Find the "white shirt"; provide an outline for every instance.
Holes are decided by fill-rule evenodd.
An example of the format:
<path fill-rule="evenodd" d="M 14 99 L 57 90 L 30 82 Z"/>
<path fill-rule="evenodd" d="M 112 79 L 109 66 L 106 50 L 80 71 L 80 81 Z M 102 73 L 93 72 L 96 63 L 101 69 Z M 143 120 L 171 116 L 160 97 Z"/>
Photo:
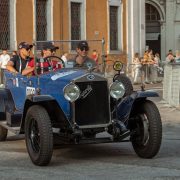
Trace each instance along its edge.
<path fill-rule="evenodd" d="M 67 59 L 65 55 L 62 55 L 61 59 L 66 63 L 67 61 Z"/>
<path fill-rule="evenodd" d="M 64 62 L 65 63 L 65 67 L 67 67 L 67 59 L 65 55 L 62 55 L 61 58 Z"/>
<path fill-rule="evenodd" d="M 1 54 L 0 57 L 0 66 L 2 69 L 6 69 L 7 62 L 10 60 L 10 56 L 7 54 L 3 55 L 5 54 Z"/>

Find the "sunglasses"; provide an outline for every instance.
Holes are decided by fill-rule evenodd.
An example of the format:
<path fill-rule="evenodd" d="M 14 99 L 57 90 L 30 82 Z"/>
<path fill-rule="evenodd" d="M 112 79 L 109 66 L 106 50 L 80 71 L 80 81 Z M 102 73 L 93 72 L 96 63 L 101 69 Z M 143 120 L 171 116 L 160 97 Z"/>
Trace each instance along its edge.
<path fill-rule="evenodd" d="M 78 48 L 82 51 L 84 50 L 87 51 L 90 49 L 87 47 L 82 47 Z"/>
<path fill-rule="evenodd" d="M 31 48 L 26 48 L 25 47 L 26 51 L 31 51 Z"/>

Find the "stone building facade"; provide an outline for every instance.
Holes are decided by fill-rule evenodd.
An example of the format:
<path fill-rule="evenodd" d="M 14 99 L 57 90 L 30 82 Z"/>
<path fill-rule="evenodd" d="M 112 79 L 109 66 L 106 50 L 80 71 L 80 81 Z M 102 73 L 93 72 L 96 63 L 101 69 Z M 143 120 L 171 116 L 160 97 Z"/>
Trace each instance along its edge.
<path fill-rule="evenodd" d="M 127 39 L 128 45 L 127 43 L 128 61 L 131 62 L 134 52 L 138 52 L 142 55 L 147 48 L 153 49 L 154 53 L 157 52 L 161 54 L 161 59 L 164 60 L 168 50 L 172 49 L 173 51 L 180 50 L 180 0 L 127 0 Z"/>
<path fill-rule="evenodd" d="M 0 49 L 6 47 L 10 50 L 17 50 L 17 44 L 22 41 L 26 41 L 30 43 L 34 40 L 58 40 L 81 39 L 100 39 L 104 38 L 106 43 L 105 51 L 108 55 L 110 59 L 117 58 L 121 58 L 125 63 L 127 54 L 126 49 L 126 0 L 0 0 L 0 6 L 2 11 L 0 11 L 0 22 L 3 26 L 0 27 L 0 32 L 1 36 L 0 41 Z"/>
<path fill-rule="evenodd" d="M 17 49 L 17 44 L 22 41 L 26 41 L 31 42 L 36 39 L 45 40 L 65 40 L 74 38 L 85 39 L 100 39 L 104 38 L 106 43 L 105 51 L 108 55 L 108 59 L 120 59 L 124 62 L 131 63 L 134 53 L 138 52 L 142 55 L 147 48 L 151 48 L 154 52 L 159 52 L 163 61 L 169 49 L 172 49 L 173 51 L 180 50 L 180 0 L 1 0 L 0 5 L 1 9 L 0 14 L 0 50 L 6 46 L 9 50 L 13 50 Z"/>

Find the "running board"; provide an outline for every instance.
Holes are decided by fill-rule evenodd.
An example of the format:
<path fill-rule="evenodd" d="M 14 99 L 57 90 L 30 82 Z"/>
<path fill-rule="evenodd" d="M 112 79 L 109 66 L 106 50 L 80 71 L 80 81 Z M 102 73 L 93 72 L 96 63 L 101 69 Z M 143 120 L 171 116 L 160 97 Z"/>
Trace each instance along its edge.
<path fill-rule="evenodd" d="M 20 127 L 10 127 L 7 123 L 7 121 L 0 121 L 0 125 L 7 129 L 15 134 L 19 134 L 20 130 Z"/>

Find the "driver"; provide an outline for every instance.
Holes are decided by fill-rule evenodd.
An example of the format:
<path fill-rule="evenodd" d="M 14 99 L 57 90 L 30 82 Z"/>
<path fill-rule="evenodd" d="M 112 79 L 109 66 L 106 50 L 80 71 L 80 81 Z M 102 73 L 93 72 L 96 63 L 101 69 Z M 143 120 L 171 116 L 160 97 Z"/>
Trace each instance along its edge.
<path fill-rule="evenodd" d="M 26 75 L 32 72 L 33 70 L 34 72 L 34 67 L 28 67 L 28 63 L 34 59 L 30 57 L 30 53 L 33 46 L 34 45 L 30 45 L 26 42 L 21 42 L 18 46 L 18 54 L 13 56 L 8 62 L 6 67 L 7 69 L 8 70 L 15 73 L 22 73 L 22 75 Z"/>
<path fill-rule="evenodd" d="M 49 42 L 47 42 L 43 44 L 42 53 L 41 53 L 43 58 L 50 56 L 53 56 L 55 53 L 58 48 L 59 50 L 59 47 L 53 45 L 53 43 Z"/>
<path fill-rule="evenodd" d="M 88 57 L 89 46 L 87 42 L 88 41 L 80 41 L 78 44 L 76 49 L 77 53 L 77 54 L 74 60 L 74 65 L 72 66 L 77 67 L 84 67 L 89 69 L 90 68 L 96 67 L 97 66 L 96 62 L 92 59 Z"/>
<path fill-rule="evenodd" d="M 59 66 L 59 65 L 57 61 L 50 59 L 49 62 L 46 58 L 50 56 L 54 56 L 55 53 L 58 48 L 59 50 L 59 47 L 55 46 L 50 42 L 45 42 L 47 43 L 44 43 L 42 48 L 41 55 L 42 56 L 39 60 L 38 58 L 37 67 L 38 65 L 37 72 L 39 74 L 43 74 L 45 72 L 52 71 L 50 70 L 55 70 L 59 68 L 62 68 L 60 67 Z M 34 60 L 28 63 L 28 67 L 34 67 Z"/>

